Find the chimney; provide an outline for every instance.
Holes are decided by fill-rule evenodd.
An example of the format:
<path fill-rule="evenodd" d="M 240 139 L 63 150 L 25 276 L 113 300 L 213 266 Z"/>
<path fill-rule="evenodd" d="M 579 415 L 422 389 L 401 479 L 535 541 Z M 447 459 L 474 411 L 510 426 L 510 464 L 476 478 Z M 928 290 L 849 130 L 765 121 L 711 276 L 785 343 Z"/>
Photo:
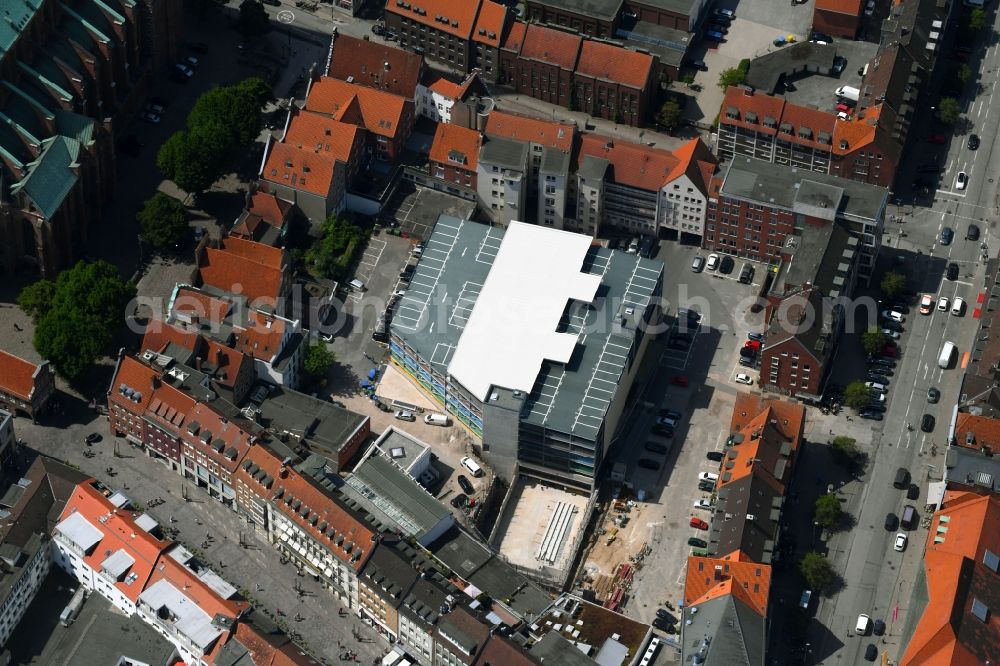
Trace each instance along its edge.
<path fill-rule="evenodd" d="M 221 367 L 223 362 L 224 356 L 223 352 L 221 348 L 216 348 L 216 365 Z"/>
<path fill-rule="evenodd" d="M 151 379 L 151 386 L 152 390 L 156 390 L 160 386 L 161 382 L 159 377 L 154 375 Z"/>

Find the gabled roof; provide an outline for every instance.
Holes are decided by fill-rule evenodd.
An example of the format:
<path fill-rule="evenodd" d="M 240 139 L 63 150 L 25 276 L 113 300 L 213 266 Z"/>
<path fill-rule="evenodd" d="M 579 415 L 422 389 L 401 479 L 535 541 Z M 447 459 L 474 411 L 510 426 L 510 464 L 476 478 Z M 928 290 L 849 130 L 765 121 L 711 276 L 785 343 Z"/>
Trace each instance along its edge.
<path fill-rule="evenodd" d="M 870 144 L 875 140 L 883 105 L 877 104 L 853 115 L 850 120 L 837 120 L 833 138 L 833 153 L 839 155 L 845 155 Z"/>
<path fill-rule="evenodd" d="M 767 342 L 764 348 L 764 354 L 794 339 L 802 350 L 810 355 L 815 362 L 822 364 L 827 360 L 828 353 L 832 348 L 828 339 L 831 323 L 823 308 L 823 296 L 819 289 L 808 288 L 783 297 L 779 306 L 773 308 L 768 328 Z"/>
<path fill-rule="evenodd" d="M 504 39 L 501 48 L 519 53 L 527 32 L 527 23 L 516 21 L 510 25 L 507 36 Z"/>
<path fill-rule="evenodd" d="M 992 451 L 996 452 L 1000 451 L 1000 419 L 977 415 L 965 412 L 958 412 L 954 431 L 955 445 L 967 447 L 977 450 L 984 446 L 990 447 Z M 966 439 L 968 432 L 974 436 L 974 442 L 967 446 Z"/>
<path fill-rule="evenodd" d="M 292 208 L 292 204 L 277 198 L 274 194 L 257 190 L 252 194 L 250 203 L 247 209 L 250 213 L 257 216 L 263 221 L 271 225 L 279 228 L 283 226 L 289 213 Z"/>
<path fill-rule="evenodd" d="M 429 156 L 431 161 L 476 173 L 479 152 L 482 142 L 482 136 L 478 131 L 447 123 L 438 123 Z"/>
<path fill-rule="evenodd" d="M 567 71 L 574 71 L 580 52 L 583 37 L 533 23 L 527 26 L 527 32 L 520 53 L 521 57 L 555 65 Z"/>
<path fill-rule="evenodd" d="M 180 315 L 187 319 L 197 320 L 197 322 L 206 321 L 217 324 L 223 322 L 232 311 L 234 304 L 231 300 L 209 295 L 200 289 L 184 286 L 177 289 L 176 294 L 171 304 L 170 316 Z"/>
<path fill-rule="evenodd" d="M 30 400 L 34 385 L 33 377 L 39 366 L 4 351 L 0 350 L 0 391 L 16 396 L 26 401 Z"/>
<path fill-rule="evenodd" d="M 507 10 L 504 5 L 488 0 L 482 0 L 481 6 L 472 37 L 473 41 L 493 46 L 498 46 L 503 35 L 503 30 L 507 14 Z"/>
<path fill-rule="evenodd" d="M 206 248 L 199 267 L 200 276 L 204 283 L 225 291 L 245 295 L 248 300 L 275 304 L 283 286 L 283 271 L 262 262 L 225 249 Z M 229 241 L 238 240 L 230 237 Z"/>
<path fill-rule="evenodd" d="M 21 181 L 13 185 L 12 190 L 19 191 L 29 198 L 44 218 L 50 219 L 57 213 L 64 201 L 78 181 L 77 171 L 80 148 L 80 143 L 73 139 L 61 136 L 56 136 L 42 141 L 42 151 L 38 158 L 28 166 L 28 175 Z"/>
<path fill-rule="evenodd" d="M 577 157 L 577 165 L 588 155 L 606 160 L 612 165 L 611 178 L 613 182 L 649 191 L 657 191 L 679 174 L 684 172 L 687 165 L 671 152 L 594 134 L 586 133 L 581 136 Z"/>
<path fill-rule="evenodd" d="M 403 16 L 413 21 L 452 35 L 468 40 L 471 36 L 481 0 L 418 0 L 411 2 L 404 0 L 386 0 L 385 11 Z"/>
<path fill-rule="evenodd" d="M 463 100 L 473 86 L 478 81 L 480 89 L 483 84 L 479 79 L 479 75 L 478 71 L 472 71 L 461 83 L 456 83 L 444 75 L 439 73 L 433 73 L 429 75 L 423 85 L 430 90 L 452 100 Z"/>
<path fill-rule="evenodd" d="M 201 337 L 196 333 L 153 317 L 146 329 L 139 350 L 140 354 L 148 350 L 158 353 L 163 353 L 167 346 L 173 344 L 188 350 L 194 351 Z"/>
<path fill-rule="evenodd" d="M 392 138 L 398 134 L 404 124 L 412 123 L 413 117 L 412 108 L 413 102 L 403 97 L 383 91 L 347 83 L 324 75 L 311 86 L 305 108 L 310 111 L 329 115 L 334 119 L 359 125 L 356 111 L 360 113 L 360 123 L 369 131 L 375 134 Z"/>
<path fill-rule="evenodd" d="M 135 357 L 125 355 L 121 360 L 116 373 L 109 388 L 109 400 L 122 406 L 131 412 L 139 414 L 144 413 L 150 403 L 153 390 L 153 379 L 159 376 L 159 372 L 145 365 Z"/>
<path fill-rule="evenodd" d="M 234 328 L 233 344 L 234 348 L 254 358 L 264 361 L 269 362 L 277 356 L 281 350 L 285 334 L 286 325 L 285 320 L 256 310 L 248 310 L 245 325 Z"/>
<path fill-rule="evenodd" d="M 712 599 L 731 594 L 738 598 L 762 617 L 767 615 L 768 600 L 772 568 L 768 565 L 744 561 L 691 556 L 688 560 L 684 594 L 685 606 L 696 605 Z"/>
<path fill-rule="evenodd" d="M 977 666 L 987 663 L 995 663 L 1000 656 L 1000 620 L 997 615 L 1000 604 L 1000 576 L 997 569 L 1000 552 L 1000 496 L 948 491 L 941 509 L 935 513 L 928 534 L 924 562 L 928 598 L 917 626 L 900 662 L 901 666 L 934 666 L 941 663 L 956 666 Z"/>
<path fill-rule="evenodd" d="M 653 61 L 652 56 L 603 42 L 586 39 L 583 43 L 575 73 L 622 84 L 637 89 L 645 89 L 652 73 Z"/>
<path fill-rule="evenodd" d="M 534 143 L 568 153 L 572 150 L 575 131 L 574 125 L 542 120 L 535 118 L 494 110 L 488 116 L 484 134 L 489 137 L 510 139 Z"/>
<path fill-rule="evenodd" d="M 357 125 L 334 120 L 325 115 L 304 110 L 294 113 L 282 142 L 301 150 L 310 151 L 320 156 L 346 163 L 350 160 L 361 130 Z"/>
<path fill-rule="evenodd" d="M 244 239 L 231 237 L 220 240 L 220 249 L 248 259 L 267 267 L 281 269 L 285 262 L 283 249 Z"/>
<path fill-rule="evenodd" d="M 385 91 L 393 94 L 412 99 L 423 68 L 423 58 L 419 55 L 370 40 L 353 37 L 343 33 L 338 33 L 333 42 L 333 53 L 327 73 L 334 78 L 346 81 L 350 78 L 355 84 Z"/>
<path fill-rule="evenodd" d="M 335 161 L 329 157 L 311 150 L 301 149 L 286 143 L 273 143 L 270 149 L 261 174 L 264 180 L 326 198 L 329 194 L 333 183 Z"/>

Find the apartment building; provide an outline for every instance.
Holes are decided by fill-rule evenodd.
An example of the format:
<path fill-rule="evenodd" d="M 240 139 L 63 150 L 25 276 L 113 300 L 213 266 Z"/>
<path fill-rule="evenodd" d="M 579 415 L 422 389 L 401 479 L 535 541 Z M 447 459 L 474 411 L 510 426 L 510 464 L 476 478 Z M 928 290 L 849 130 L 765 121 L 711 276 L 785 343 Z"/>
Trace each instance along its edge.
<path fill-rule="evenodd" d="M 478 131 L 446 123 L 439 123 L 436 129 L 429 157 L 429 167 L 432 176 L 447 183 L 456 185 L 473 190 L 477 189 L 477 166 L 482 143 L 482 136 Z"/>
<path fill-rule="evenodd" d="M 507 225 L 514 221 L 523 219 L 527 211 L 528 182 L 530 175 L 528 152 L 528 145 L 523 142 L 499 138 L 490 138 L 483 143 L 479 153 L 476 178 L 479 203 L 486 215 L 496 224 Z"/>
<path fill-rule="evenodd" d="M 481 104 L 488 104 L 489 93 L 478 68 L 457 82 L 439 73 L 429 74 L 417 85 L 416 100 L 416 113 L 436 123 L 452 123 L 468 128 L 476 128 L 478 117 L 481 111 Z"/>
<path fill-rule="evenodd" d="M 48 360 L 36 365 L 0 349 L 0 408 L 14 415 L 24 415 L 35 421 L 44 413 L 55 390 L 55 375 Z"/>
<path fill-rule="evenodd" d="M 790 237 L 807 225 L 842 224 L 860 240 L 859 277 L 867 281 L 871 278 L 882 242 L 886 210 L 889 202 L 889 191 L 885 188 L 826 174 L 741 157 L 730 161 L 723 174 L 716 179 L 709 205 L 703 247 L 762 262 L 776 264 Z"/>
<path fill-rule="evenodd" d="M 0 409 L 0 475 L 6 474 L 11 467 L 17 452 L 17 439 L 15 433 L 13 422 L 13 415 L 6 411 Z"/>
<path fill-rule="evenodd" d="M 400 540 L 387 537 L 382 539 L 379 546 L 368 560 L 359 577 L 359 614 L 362 619 L 368 621 L 378 633 L 391 643 L 399 642 L 399 608 L 420 576 L 415 566 L 423 558 L 419 558 L 416 551 Z"/>
<path fill-rule="evenodd" d="M 255 309 L 265 309 L 282 313 L 287 306 L 292 282 L 290 265 L 283 249 L 234 237 L 227 237 L 201 247 L 197 259 L 197 285 L 203 289 L 211 288 L 241 296 Z"/>
<path fill-rule="evenodd" d="M 480 53 L 473 45 L 482 45 L 487 51 L 482 52 L 484 66 L 492 66 L 486 56 L 489 49 L 498 46 L 507 21 L 507 12 L 504 6 L 489 0 L 418 0 L 414 3 L 407 0 L 387 0 L 385 7 L 385 23 L 388 30 L 398 36 L 400 47 L 411 49 L 426 57 L 461 73 L 467 73 L 477 66 L 476 58 Z"/>
<path fill-rule="evenodd" d="M 331 39 L 331 53 L 326 75 L 346 82 L 383 91 L 408 99 L 413 99 L 425 71 L 423 56 L 385 44 L 337 32 Z"/>

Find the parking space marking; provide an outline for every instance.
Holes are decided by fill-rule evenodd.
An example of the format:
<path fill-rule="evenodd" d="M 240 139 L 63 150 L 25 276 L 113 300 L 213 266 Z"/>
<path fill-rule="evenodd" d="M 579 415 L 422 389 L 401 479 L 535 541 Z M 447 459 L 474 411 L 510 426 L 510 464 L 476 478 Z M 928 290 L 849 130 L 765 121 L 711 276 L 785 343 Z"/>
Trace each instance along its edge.
<path fill-rule="evenodd" d="M 480 292 L 482 284 L 475 282 L 465 282 L 462 287 L 456 299 L 454 307 L 448 321 L 449 325 L 459 328 L 463 328 L 467 323 Z"/>
<path fill-rule="evenodd" d="M 682 352 L 679 350 L 667 349 L 661 354 L 660 361 L 660 366 L 680 370 L 684 370 L 688 363 L 694 344 L 701 329 L 701 324 L 699 323 L 692 333 L 692 339 L 686 350 Z M 669 333 L 672 335 L 674 329 Z M 682 359 L 675 358 L 682 356 Z"/>
<path fill-rule="evenodd" d="M 386 241 L 378 239 L 370 239 L 363 253 L 356 272 L 357 277 L 366 283 L 370 281 L 376 267 L 387 245 Z M 348 299 L 355 302 L 360 301 L 364 296 L 363 292 L 353 292 L 348 295 Z"/>

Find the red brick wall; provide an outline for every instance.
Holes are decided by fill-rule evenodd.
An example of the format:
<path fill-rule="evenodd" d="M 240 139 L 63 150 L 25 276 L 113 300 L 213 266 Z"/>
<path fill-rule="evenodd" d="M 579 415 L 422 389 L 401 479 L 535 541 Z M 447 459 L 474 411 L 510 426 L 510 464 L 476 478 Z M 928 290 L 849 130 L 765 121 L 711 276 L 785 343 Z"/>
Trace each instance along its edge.
<path fill-rule="evenodd" d="M 515 88 L 519 94 L 526 94 L 537 99 L 564 107 L 568 105 L 572 80 L 572 73 L 554 65 L 533 60 L 518 58 L 516 65 Z"/>
<path fill-rule="evenodd" d="M 459 168 L 453 164 L 441 162 L 433 161 L 430 163 L 431 175 L 445 181 L 458 184 L 475 189 L 477 185 L 477 176 L 475 172 L 465 169 Z M 440 174 L 443 170 L 443 175 Z"/>
<path fill-rule="evenodd" d="M 778 258 L 783 241 L 794 229 L 794 218 L 791 212 L 762 206 L 762 209 L 752 209 L 749 203 L 720 198 L 717 202 L 709 202 L 703 245 L 706 249 L 715 250 L 764 262 L 769 262 Z"/>
<path fill-rule="evenodd" d="M 823 374 L 823 367 L 815 358 L 804 350 L 797 340 L 791 339 L 773 348 L 767 347 L 763 350 L 760 371 L 760 384 L 773 386 L 794 393 L 818 394 Z M 772 380 L 773 359 L 777 359 L 777 380 Z"/>
<path fill-rule="evenodd" d="M 647 112 L 648 97 L 645 91 L 579 74 L 574 74 L 573 86 L 577 109 L 587 111 L 590 115 L 633 126 L 644 126 Z"/>
<path fill-rule="evenodd" d="M 820 32 L 826 33 L 834 37 L 841 37 L 853 40 L 856 36 L 861 22 L 859 17 L 847 15 L 840 13 L 832 12 L 820 9 L 815 9 L 813 19 L 813 29 Z"/>
<path fill-rule="evenodd" d="M 893 161 L 882 156 L 880 151 L 873 150 L 870 146 L 863 150 L 855 151 L 845 156 L 836 156 L 831 160 L 830 173 L 844 178 L 863 182 L 873 185 L 891 188 L 896 174 L 896 166 Z"/>

